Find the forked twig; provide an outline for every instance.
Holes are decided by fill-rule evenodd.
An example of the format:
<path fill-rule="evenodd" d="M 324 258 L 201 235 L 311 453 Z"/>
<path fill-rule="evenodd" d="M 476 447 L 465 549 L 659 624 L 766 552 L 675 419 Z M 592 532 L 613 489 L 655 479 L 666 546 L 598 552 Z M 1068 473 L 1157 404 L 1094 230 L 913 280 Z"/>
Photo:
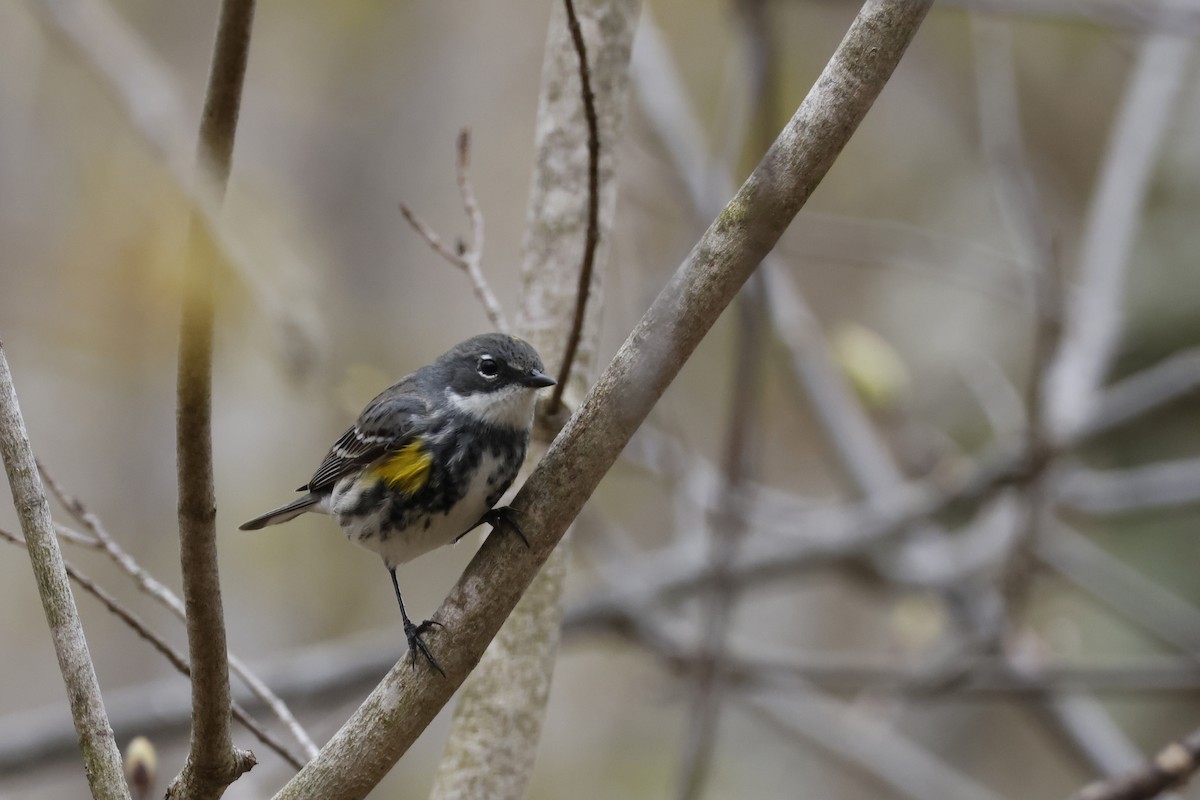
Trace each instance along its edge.
<path fill-rule="evenodd" d="M 431 227 L 418 217 L 406 203 L 400 202 L 399 208 L 403 216 L 435 253 L 467 275 L 477 298 L 482 304 L 490 322 L 496 330 L 508 332 L 509 324 L 501 306 L 486 278 L 481 267 L 484 236 L 484 221 L 469 177 L 470 155 L 470 139 L 469 130 L 464 128 L 459 134 L 457 144 L 456 178 L 466 215 L 471 226 L 471 239 L 469 243 L 459 239 L 456 248 L 451 249 Z"/>

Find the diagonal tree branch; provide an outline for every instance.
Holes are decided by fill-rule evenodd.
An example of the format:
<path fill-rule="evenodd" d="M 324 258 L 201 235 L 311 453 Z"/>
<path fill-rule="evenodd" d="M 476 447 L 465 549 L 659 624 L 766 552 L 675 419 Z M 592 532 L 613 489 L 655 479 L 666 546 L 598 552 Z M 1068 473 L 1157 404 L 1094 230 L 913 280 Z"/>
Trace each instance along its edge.
<path fill-rule="evenodd" d="M 717 318 L 794 218 L 878 96 L 917 30 L 931 3 L 917 0 L 869 0 L 810 93 L 756 169 L 703 236 L 640 321 L 514 501 L 531 544 L 528 549 L 513 537 L 489 537 L 435 616 L 446 627 L 436 630 L 446 678 L 398 663 L 312 762 L 279 792 L 276 798 L 360 798 L 372 789 L 435 716 L 469 672 L 608 469 Z"/>
<path fill-rule="evenodd" d="M 54 645 L 55 651 L 64 680 L 89 786 L 94 797 L 129 799 L 130 795 L 123 775 L 122 760 L 109 722 L 52 523 L 47 501 L 21 414 L 3 346 L 0 341 L 0 450 Z"/>
<path fill-rule="evenodd" d="M 177 430 L 180 552 L 190 660 L 192 670 L 193 724 L 188 761 L 167 792 L 169 798 L 219 797 L 227 786 L 255 764 L 253 754 L 235 749 L 232 743 L 228 663 L 217 559 L 211 435 L 211 380 L 216 261 L 211 229 L 194 213 L 190 221 L 188 259 L 185 270 L 177 387 L 178 395 Z M 255 7 L 255 0 L 223 0 L 200 130 L 198 161 L 210 168 L 197 171 L 215 182 L 212 195 L 220 199 L 228 180 Z"/>

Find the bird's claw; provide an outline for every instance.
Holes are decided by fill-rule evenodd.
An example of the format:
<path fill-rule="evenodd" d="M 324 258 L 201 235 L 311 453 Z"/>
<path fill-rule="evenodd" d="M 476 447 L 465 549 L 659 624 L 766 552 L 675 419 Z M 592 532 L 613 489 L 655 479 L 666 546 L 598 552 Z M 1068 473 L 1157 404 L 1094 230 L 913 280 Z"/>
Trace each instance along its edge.
<path fill-rule="evenodd" d="M 444 627 L 441 623 L 434 620 L 427 620 L 416 626 L 406 619 L 404 629 L 407 641 L 411 666 L 415 671 L 417 664 L 417 653 L 420 653 L 431 667 L 445 678 L 445 673 L 422 638 L 422 635 L 434 627 Z"/>
<path fill-rule="evenodd" d="M 505 525 L 512 529 L 528 549 L 530 544 L 517 519 L 519 514 L 509 506 L 492 509 L 485 513 L 481 521 L 492 526 L 493 530 L 499 530 L 501 526 Z"/>

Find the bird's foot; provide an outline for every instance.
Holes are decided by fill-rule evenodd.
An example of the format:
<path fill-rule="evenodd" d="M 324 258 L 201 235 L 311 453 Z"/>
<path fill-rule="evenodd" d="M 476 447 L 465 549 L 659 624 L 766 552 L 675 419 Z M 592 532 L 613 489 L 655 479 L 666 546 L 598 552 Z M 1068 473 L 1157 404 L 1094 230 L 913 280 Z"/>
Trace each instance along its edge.
<path fill-rule="evenodd" d="M 431 667 L 445 678 L 445 673 L 423 640 L 422 635 L 435 627 L 443 627 L 441 623 L 434 620 L 427 620 L 418 625 L 415 625 L 405 617 L 404 626 L 412 669 L 416 669 L 418 651 Z"/>
<path fill-rule="evenodd" d="M 505 506 L 492 509 L 485 513 L 479 523 L 491 525 L 494 531 L 498 531 L 504 526 L 510 528 L 521 540 L 528 549 L 530 544 L 519 523 L 519 513 L 509 506 Z"/>

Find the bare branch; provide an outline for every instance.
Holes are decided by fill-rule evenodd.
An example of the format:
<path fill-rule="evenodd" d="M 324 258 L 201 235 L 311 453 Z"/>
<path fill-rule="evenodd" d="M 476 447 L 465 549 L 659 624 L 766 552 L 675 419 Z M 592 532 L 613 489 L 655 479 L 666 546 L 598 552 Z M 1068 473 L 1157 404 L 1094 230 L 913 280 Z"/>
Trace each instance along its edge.
<path fill-rule="evenodd" d="M 178 398 L 177 430 L 180 552 L 190 660 L 193 673 L 193 725 L 188 759 L 168 790 L 168 798 L 215 797 L 255 763 L 253 754 L 233 748 L 230 726 L 230 695 L 227 652 L 219 578 L 215 527 L 216 505 L 213 483 L 211 419 L 212 350 L 215 289 L 212 238 L 207 225 L 194 213 L 190 221 L 188 259 L 185 269 L 177 386 Z M 228 180 L 255 8 L 255 0 L 223 0 L 200 130 L 197 161 L 210 167 L 216 197 L 222 196 Z"/>
<path fill-rule="evenodd" d="M 107 715 L 54 530 L 45 493 L 38 475 L 35 460 L 22 417 L 4 349 L 0 341 L 0 449 L 21 527 L 28 545 L 28 551 L 59 664 L 64 680 L 89 786 L 95 797 L 128 799 L 130 795 L 124 778 L 122 760 Z"/>
<path fill-rule="evenodd" d="M 398 207 L 405 218 L 414 229 L 438 255 L 454 266 L 464 271 L 468 270 L 468 263 L 464 257 L 450 249 L 442 240 L 439 235 L 413 212 L 405 203 L 401 202 Z"/>
<path fill-rule="evenodd" d="M 470 133 L 465 127 L 460 133 L 457 142 L 457 181 L 466 214 L 471 227 L 471 240 L 462 253 L 466 271 L 476 296 L 484 306 L 486 314 L 496 330 L 507 332 L 510 327 L 501 307 L 482 270 L 481 262 L 484 242 L 484 218 L 479 208 L 469 176 L 470 156 Z"/>

